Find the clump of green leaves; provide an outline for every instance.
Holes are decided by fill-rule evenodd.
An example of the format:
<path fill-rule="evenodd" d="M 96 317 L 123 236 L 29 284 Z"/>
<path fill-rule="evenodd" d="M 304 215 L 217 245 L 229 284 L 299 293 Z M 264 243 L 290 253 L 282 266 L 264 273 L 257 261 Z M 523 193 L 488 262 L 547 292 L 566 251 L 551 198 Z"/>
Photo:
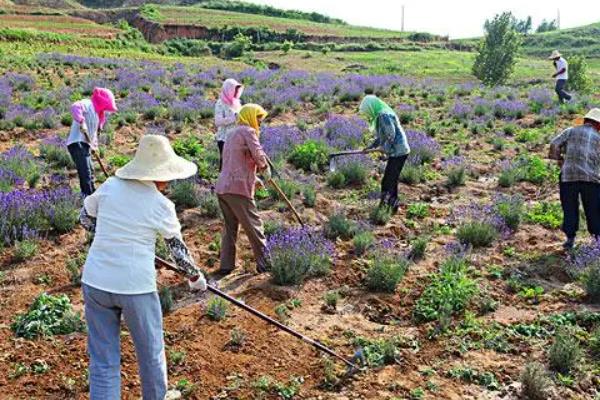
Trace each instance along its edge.
<path fill-rule="evenodd" d="M 400 174 L 399 180 L 403 183 L 410 185 L 414 185 L 418 183 L 421 183 L 425 181 L 425 173 L 423 165 L 415 165 L 411 163 L 406 163 L 403 168 Z"/>
<path fill-rule="evenodd" d="M 42 336 L 48 336 L 66 334 L 83 331 L 85 329 L 85 325 L 81 318 L 80 314 L 73 311 L 69 298 L 65 295 L 58 296 L 54 296 L 44 293 L 36 298 L 26 313 L 17 315 L 10 327 L 18 337 L 23 337 L 27 339 L 33 339 Z"/>
<path fill-rule="evenodd" d="M 456 236 L 459 241 L 464 244 L 471 244 L 474 248 L 481 247 L 488 247 L 496 240 L 499 234 L 495 226 L 488 221 L 476 220 L 470 220 L 462 223 L 457 229 Z"/>
<path fill-rule="evenodd" d="M 13 256 L 16 262 L 22 262 L 28 260 L 32 258 L 37 254 L 39 247 L 38 241 L 34 238 L 30 239 L 25 239 L 20 241 L 16 241 L 14 247 L 14 251 Z"/>
<path fill-rule="evenodd" d="M 303 204 L 307 207 L 311 208 L 315 207 L 316 201 L 316 192 L 315 187 L 311 185 L 308 185 L 304 187 L 302 192 L 303 196 Z"/>
<path fill-rule="evenodd" d="M 174 301 L 172 290 L 167 286 L 165 286 L 160 289 L 159 294 L 159 299 L 161 306 L 162 311 L 165 315 L 170 313 L 173 309 Z"/>
<path fill-rule="evenodd" d="M 459 312 L 464 310 L 478 290 L 476 282 L 468 276 L 468 268 L 467 261 L 461 257 L 453 256 L 444 261 L 441 266 L 439 272 L 432 275 L 430 284 L 426 287 L 415 305 L 414 316 L 419 321 L 430 321 L 445 317 L 449 313 Z"/>
<path fill-rule="evenodd" d="M 557 229 L 562 225 L 563 219 L 563 215 L 562 208 L 559 202 L 550 202 L 543 201 L 536 203 L 526 211 L 525 218 L 528 222 L 541 225 L 550 229 Z"/>
<path fill-rule="evenodd" d="M 208 301 L 206 314 L 211 320 L 216 321 L 220 321 L 226 318 L 229 309 L 229 305 L 227 301 L 218 296 L 214 296 Z"/>
<path fill-rule="evenodd" d="M 581 277 L 587 294 L 591 302 L 596 303 L 600 303 L 600 262 L 593 262 L 587 269 Z"/>
<path fill-rule="evenodd" d="M 370 340 L 358 336 L 353 342 L 354 345 L 360 347 L 362 350 L 362 356 L 364 357 L 364 361 L 371 367 L 379 367 L 396 363 L 398 360 L 400 344 L 400 339 L 396 337 L 392 337 L 384 339 Z"/>
<path fill-rule="evenodd" d="M 427 246 L 431 238 L 424 236 L 420 236 L 422 237 L 418 237 L 411 242 L 411 248 L 409 253 L 408 258 L 415 261 L 420 260 L 424 258 L 426 252 Z"/>
<path fill-rule="evenodd" d="M 553 370 L 563 374 L 569 374 L 575 369 L 582 356 L 582 351 L 578 339 L 567 328 L 563 327 L 556 332 L 553 343 L 548 350 L 548 357 L 550 368 Z"/>
<path fill-rule="evenodd" d="M 210 218 L 216 218 L 221 215 L 221 211 L 217 197 L 217 196 L 211 193 L 206 193 L 201 195 L 199 199 L 199 207 L 203 215 Z"/>
<path fill-rule="evenodd" d="M 74 257 L 69 258 L 66 263 L 66 268 L 69 275 L 70 281 L 73 284 L 79 286 L 81 283 L 81 269 L 85 263 L 86 257 L 86 252 L 80 252 Z"/>
<path fill-rule="evenodd" d="M 518 196 L 501 196 L 497 198 L 494 205 L 498 213 L 508 228 L 512 231 L 516 231 L 518 228 L 523 218 L 524 210 L 524 206 L 523 197 L 516 195 Z"/>
<path fill-rule="evenodd" d="M 424 203 L 413 203 L 408 206 L 407 211 L 407 216 L 408 218 L 417 219 L 422 219 L 428 217 L 430 213 L 430 209 L 428 204 Z"/>
<path fill-rule="evenodd" d="M 392 253 L 382 251 L 375 253 L 371 260 L 371 265 L 367 272 L 365 283 L 368 289 L 373 292 L 380 292 L 393 293 L 398 283 L 404 275 L 408 267 L 409 263 L 407 259 Z"/>
<path fill-rule="evenodd" d="M 308 140 L 303 143 L 296 146 L 289 157 L 290 163 L 297 168 L 309 172 L 318 172 L 324 169 L 328 162 L 329 148 L 323 141 Z"/>

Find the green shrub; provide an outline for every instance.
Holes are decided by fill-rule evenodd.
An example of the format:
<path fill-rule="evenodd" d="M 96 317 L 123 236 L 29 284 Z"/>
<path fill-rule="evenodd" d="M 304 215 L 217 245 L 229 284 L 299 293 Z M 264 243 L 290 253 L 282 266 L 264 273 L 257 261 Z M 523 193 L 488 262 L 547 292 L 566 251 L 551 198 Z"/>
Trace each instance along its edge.
<path fill-rule="evenodd" d="M 234 41 L 226 45 L 223 49 L 223 55 L 227 58 L 235 58 L 242 57 L 245 53 L 252 45 L 252 41 L 250 37 L 246 36 L 242 33 L 238 33 L 234 38 Z"/>
<path fill-rule="evenodd" d="M 520 180 L 519 176 L 519 172 L 515 169 L 506 169 L 502 171 L 501 172 L 498 178 L 498 183 L 501 187 L 505 187 L 506 188 L 511 187 L 517 182 Z"/>
<path fill-rule="evenodd" d="M 217 196 L 211 193 L 206 193 L 201 195 L 199 201 L 199 207 L 203 215 L 210 218 L 216 218 L 221 215 L 221 211 Z"/>
<path fill-rule="evenodd" d="M 339 173 L 343 175 L 344 179 L 343 182 L 344 182 L 343 186 L 362 186 L 366 183 L 368 176 L 369 171 L 366 166 L 361 161 L 348 161 L 339 167 L 337 172 L 335 174 Z"/>
<path fill-rule="evenodd" d="M 360 256 L 364 254 L 375 242 L 375 238 L 372 232 L 368 231 L 364 231 L 366 232 L 361 232 L 354 236 L 353 241 L 354 251 L 355 255 Z"/>
<path fill-rule="evenodd" d="M 548 389 L 551 384 L 551 382 L 547 375 L 543 365 L 536 362 L 530 362 L 525 367 L 520 376 L 521 388 L 521 395 L 524 399 L 535 400 L 544 400 L 548 399 Z"/>
<path fill-rule="evenodd" d="M 339 171 L 337 171 L 329 174 L 327 178 L 327 185 L 334 189 L 338 189 L 342 188 L 346 186 L 346 179 L 344 175 L 344 174 Z"/>
<path fill-rule="evenodd" d="M 213 296 L 208 302 L 207 307 L 207 312 L 206 310 L 207 315 L 211 320 L 216 321 L 220 321 L 226 318 L 228 313 L 229 305 L 226 300 L 222 299 L 223 298 L 217 296 Z"/>
<path fill-rule="evenodd" d="M 51 221 L 51 225 L 57 233 L 62 234 L 72 231 L 79 222 L 79 214 L 80 210 L 78 202 L 73 202 L 72 199 L 64 199 L 66 200 L 55 202 L 54 206 L 53 215 Z"/>
<path fill-rule="evenodd" d="M 595 262 L 590 265 L 582 276 L 582 280 L 587 294 L 591 302 L 596 303 L 600 303 L 600 262 Z"/>
<path fill-rule="evenodd" d="M 477 284 L 467 275 L 467 263 L 465 259 L 457 257 L 451 257 L 443 262 L 438 273 L 432 275 L 430 284 L 425 289 L 416 303 L 414 312 L 415 318 L 419 321 L 431 321 L 445 317 L 447 313 L 451 314 L 455 312 L 459 312 L 464 310 L 473 297 L 478 291 Z"/>
<path fill-rule="evenodd" d="M 465 185 L 467 174 L 466 168 L 463 166 L 456 166 L 458 167 L 449 168 L 446 173 L 447 178 L 446 183 L 447 187 L 453 188 Z"/>
<path fill-rule="evenodd" d="M 399 180 L 403 183 L 410 185 L 418 184 L 425 181 L 425 176 L 424 167 L 421 165 L 414 165 L 410 163 L 406 163 L 403 168 L 400 174 Z"/>
<path fill-rule="evenodd" d="M 74 257 L 69 258 L 66 263 L 66 268 L 69 275 L 70 281 L 73 285 L 80 286 L 81 284 L 81 270 L 86 260 L 86 252 L 80 252 Z"/>
<path fill-rule="evenodd" d="M 597 360 L 600 360 L 600 326 L 598 326 L 592 331 L 588 344 L 589 342 L 589 347 L 592 357 Z"/>
<path fill-rule="evenodd" d="M 392 207 L 384 205 L 379 205 L 371 210 L 369 217 L 371 222 L 376 225 L 384 226 L 389 222 L 393 215 L 394 211 Z"/>
<path fill-rule="evenodd" d="M 379 367 L 396 363 L 399 352 L 399 341 L 396 337 L 374 340 L 370 340 L 360 337 L 359 337 L 354 340 L 354 345 L 362 349 L 365 362 L 371 367 Z"/>
<path fill-rule="evenodd" d="M 563 374 L 569 374 L 575 369 L 582 356 L 582 351 L 578 340 L 568 329 L 563 327 L 556 332 L 553 343 L 548 350 L 548 357 L 550 368 L 553 370 Z"/>
<path fill-rule="evenodd" d="M 324 301 L 326 305 L 327 306 L 335 309 L 340 298 L 340 292 L 336 290 L 331 290 L 333 291 L 328 291 L 324 296 Z"/>
<path fill-rule="evenodd" d="M 40 146 L 40 154 L 43 159 L 51 165 L 59 168 L 63 168 L 63 167 L 71 169 L 75 167 L 74 163 L 66 147 L 42 143 Z"/>
<path fill-rule="evenodd" d="M 523 218 L 524 208 L 523 198 L 520 196 L 503 196 L 496 199 L 495 206 L 496 210 L 503 219 L 507 227 L 513 231 L 517 230 Z"/>
<path fill-rule="evenodd" d="M 206 151 L 198 139 L 194 136 L 186 136 L 175 140 L 172 145 L 173 149 L 177 155 L 181 156 L 190 161 L 194 161 L 202 157 Z"/>
<path fill-rule="evenodd" d="M 11 328 L 16 336 L 28 339 L 33 339 L 42 336 L 46 336 L 68 334 L 75 332 L 80 332 L 85 329 L 85 325 L 79 314 L 74 312 L 69 299 L 66 295 L 54 296 L 43 293 L 35 299 L 27 312 L 23 314 L 18 314 L 11 325 Z"/>
<path fill-rule="evenodd" d="M 172 199 L 176 206 L 184 208 L 191 208 L 198 207 L 201 203 L 201 197 L 198 191 L 197 185 L 193 179 L 187 179 L 185 180 L 179 180 L 175 181 L 170 184 L 170 198 Z"/>
<path fill-rule="evenodd" d="M 592 86 L 592 80 L 589 75 L 588 66 L 584 56 L 576 55 L 569 58 L 569 76 L 568 85 L 569 89 L 574 90 L 580 93 L 587 93 L 591 92 Z"/>
<path fill-rule="evenodd" d="M 493 226 L 490 222 L 486 221 L 470 220 L 459 225 L 456 232 L 456 236 L 459 241 L 464 244 L 471 244 L 474 248 L 481 247 L 488 247 L 497 239 L 499 234 L 495 226 Z"/>
<path fill-rule="evenodd" d="M 425 203 L 413 203 L 408 206 L 407 213 L 407 218 L 422 219 L 428 217 L 430 209 L 429 210 L 429 205 Z"/>
<path fill-rule="evenodd" d="M 291 200 L 300 192 L 300 188 L 297 183 L 291 180 L 279 179 L 274 179 L 275 182 L 288 199 Z M 274 185 L 269 185 L 267 189 L 269 193 L 270 198 L 276 201 L 283 201 L 284 199 L 280 194 L 273 186 Z"/>
<path fill-rule="evenodd" d="M 303 204 L 307 207 L 311 208 L 315 207 L 316 201 L 316 191 L 314 186 L 305 186 L 302 193 L 303 193 Z"/>
<path fill-rule="evenodd" d="M 163 315 L 169 314 L 172 311 L 174 303 L 173 295 L 172 290 L 167 286 L 165 286 L 160 289 L 159 294 L 159 298 Z"/>
<path fill-rule="evenodd" d="M 533 205 L 525 214 L 525 219 L 530 223 L 538 224 L 550 229 L 558 229 L 562 224 L 563 217 L 562 208 L 559 202 L 550 202 L 542 201 Z"/>
<path fill-rule="evenodd" d="M 342 213 L 335 213 L 329 217 L 329 219 L 324 229 L 324 233 L 325 237 L 333 240 L 339 237 L 345 240 L 352 239 L 357 232 L 357 226 L 355 222 L 350 220 Z"/>
<path fill-rule="evenodd" d="M 33 239 L 23 239 L 25 240 L 15 242 L 14 249 L 14 259 L 18 262 L 22 262 L 28 260 L 32 258 L 37 254 L 39 246 L 37 240 Z"/>
<path fill-rule="evenodd" d="M 395 254 L 379 253 L 372 258 L 371 265 L 367 272 L 366 279 L 366 285 L 369 290 L 373 292 L 380 292 L 393 293 L 395 290 L 398 283 L 404 275 L 408 267 L 408 260 Z"/>
<path fill-rule="evenodd" d="M 268 220 L 264 221 L 264 232 L 266 236 L 270 236 L 277 233 L 281 232 L 285 227 L 283 223 L 279 220 Z"/>
<path fill-rule="evenodd" d="M 485 29 L 485 35 L 479 45 L 478 53 L 475 59 L 472 69 L 473 74 L 485 84 L 491 86 L 502 84 L 506 82 L 512 73 L 517 60 L 517 55 L 522 43 L 521 35 L 514 30 L 514 18 L 510 12 L 505 12 L 495 16 L 493 20 L 486 20 L 484 27 Z"/>
<path fill-rule="evenodd" d="M 316 172 L 321 171 L 328 164 L 329 158 L 329 148 L 324 142 L 312 140 L 308 140 L 302 144 L 296 145 L 291 154 L 288 160 L 297 168 L 309 172 L 311 171 Z"/>
<path fill-rule="evenodd" d="M 411 249 L 409 253 L 409 259 L 414 260 L 420 260 L 424 258 L 428 242 L 429 244 L 430 238 L 423 236 L 415 239 L 411 242 Z"/>

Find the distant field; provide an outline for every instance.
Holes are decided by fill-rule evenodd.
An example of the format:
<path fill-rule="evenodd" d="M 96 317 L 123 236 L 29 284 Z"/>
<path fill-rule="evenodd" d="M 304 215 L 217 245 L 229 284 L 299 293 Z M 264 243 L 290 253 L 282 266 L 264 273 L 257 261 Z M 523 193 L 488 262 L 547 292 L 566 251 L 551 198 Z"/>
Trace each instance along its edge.
<path fill-rule="evenodd" d="M 388 30 L 344 25 L 316 23 L 315 22 L 240 13 L 206 9 L 198 7 L 186 7 L 158 6 L 159 14 L 155 19 L 157 22 L 186 24 L 203 26 L 214 28 L 229 26 L 258 27 L 264 26 L 283 33 L 289 29 L 295 29 L 309 35 L 344 37 L 389 38 L 400 38 L 407 37 L 406 33 Z"/>
<path fill-rule="evenodd" d="M 97 24 L 91 21 L 84 19 L 66 16 L 44 15 L 15 15 L 7 14 L 5 15 L 0 15 L 0 28 L 26 29 L 65 34 L 69 34 L 86 37 L 115 38 L 119 30 L 110 26 Z"/>

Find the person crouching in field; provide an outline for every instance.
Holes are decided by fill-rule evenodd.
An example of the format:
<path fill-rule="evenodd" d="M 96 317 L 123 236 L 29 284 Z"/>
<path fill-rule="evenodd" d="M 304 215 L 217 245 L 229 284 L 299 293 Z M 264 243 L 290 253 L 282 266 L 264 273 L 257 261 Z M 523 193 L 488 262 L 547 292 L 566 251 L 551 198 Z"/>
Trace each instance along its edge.
<path fill-rule="evenodd" d="M 579 227 L 579 198 L 581 197 L 586 218 L 588 231 L 596 240 L 600 239 L 600 109 L 592 109 L 584 118 L 584 124 L 567 129 L 553 139 L 550 145 L 549 157 L 558 161 L 561 167 L 560 180 L 560 199 L 564 216 L 564 220 L 562 228 L 567 238 L 563 246 L 567 249 L 573 248 L 577 231 Z"/>
<path fill-rule="evenodd" d="M 219 98 L 215 104 L 215 124 L 217 128 L 216 138 L 220 156 L 219 161 L 219 172 L 222 168 L 223 150 L 226 141 L 230 132 L 235 125 L 237 120 L 237 114 L 239 113 L 241 106 L 240 98 L 243 91 L 243 85 L 233 79 L 226 79 L 223 84 L 221 93 Z"/>
<path fill-rule="evenodd" d="M 76 167 L 79 178 L 81 192 L 83 196 L 89 196 L 95 191 L 91 152 L 97 151 L 98 147 L 98 131 L 102 129 L 106 122 L 106 112 L 116 112 L 117 108 L 114 95 L 109 89 L 103 88 L 94 88 L 91 98 L 80 100 L 74 103 L 71 108 L 71 112 L 73 119 L 69 136 L 67 140 L 67 147 Z"/>
<path fill-rule="evenodd" d="M 155 135 L 147 135 L 142 138 L 133 160 L 120 169 L 91 195 L 85 198 L 79 221 L 86 229 L 95 233 L 83 270 L 82 285 L 88 334 L 90 400 L 120 400 L 120 322 L 123 317 L 135 346 L 144 400 L 163 400 L 167 394 L 167 369 L 164 344 L 161 306 L 157 292 L 155 264 L 155 245 L 158 235 L 162 236 L 178 267 L 189 279 L 188 284 L 192 290 L 207 290 L 206 281 L 202 273 L 196 266 L 182 238 L 181 227 L 176 214 L 174 204 L 161 193 L 171 180 L 188 178 L 196 173 L 196 165 L 176 156 L 166 137 Z M 170 390 L 168 398 L 177 398 L 177 394 Z"/>
<path fill-rule="evenodd" d="M 380 147 L 388 157 L 387 163 L 381 185 L 381 194 L 380 207 L 384 206 L 389 207 L 396 213 L 399 207 L 398 192 L 398 186 L 400 174 L 410 152 L 410 147 L 408 143 L 406 135 L 400 123 L 396 114 L 387 104 L 377 97 L 373 95 L 366 95 L 360 105 L 359 111 L 367 118 L 370 128 L 375 134 L 375 140 L 367 149 L 372 149 Z"/>
<path fill-rule="evenodd" d="M 241 225 L 249 239 L 257 264 L 257 273 L 265 272 L 268 268 L 266 249 L 266 241 L 263 225 L 254 200 L 255 188 L 257 180 L 257 170 L 261 171 L 266 180 L 270 179 L 271 172 L 266 155 L 259 142 L 260 124 L 268 114 L 261 106 L 254 104 L 247 104 L 240 109 L 237 125 L 230 133 L 223 150 L 223 167 L 215 187 L 220 207 L 224 217 L 224 227 L 222 237 L 219 275 L 226 275 L 235 269 L 236 248 L 239 226 Z"/>

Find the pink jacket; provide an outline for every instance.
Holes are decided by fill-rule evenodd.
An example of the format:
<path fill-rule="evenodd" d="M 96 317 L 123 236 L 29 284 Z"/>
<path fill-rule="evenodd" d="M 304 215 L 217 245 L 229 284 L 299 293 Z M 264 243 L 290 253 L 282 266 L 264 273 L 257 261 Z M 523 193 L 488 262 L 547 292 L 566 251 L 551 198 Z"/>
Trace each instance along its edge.
<path fill-rule="evenodd" d="M 232 129 L 223 150 L 223 161 L 222 170 L 216 185 L 216 192 L 219 194 L 234 194 L 254 199 L 256 176 L 257 167 L 260 170 L 266 168 L 267 162 L 266 155 L 261 146 L 254 129 L 243 124 Z"/>

